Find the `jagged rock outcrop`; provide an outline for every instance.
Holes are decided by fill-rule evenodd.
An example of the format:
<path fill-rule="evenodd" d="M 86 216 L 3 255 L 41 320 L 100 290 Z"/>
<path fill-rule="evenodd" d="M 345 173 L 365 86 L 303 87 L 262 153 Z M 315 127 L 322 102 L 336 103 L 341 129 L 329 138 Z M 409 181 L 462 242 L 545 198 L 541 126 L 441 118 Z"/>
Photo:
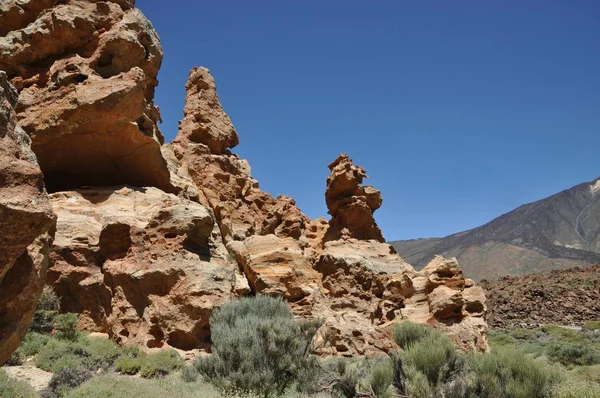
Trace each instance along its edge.
<path fill-rule="evenodd" d="M 80 313 L 80 327 L 90 331 L 108 332 L 118 342 L 138 343 L 149 348 L 168 346 L 183 349 L 206 347 L 209 342 L 209 319 L 212 309 L 240 295 L 249 293 L 248 285 L 222 243 L 221 237 L 211 212 L 201 205 L 154 188 L 138 188 L 124 186 L 51 193 L 52 206 L 58 215 L 58 227 L 52 257 L 53 265 L 48 274 L 48 280 L 62 299 L 63 310 Z"/>
<path fill-rule="evenodd" d="M 363 240 L 373 239 L 381 242 L 385 241 L 379 228 L 374 219 L 373 214 L 382 204 L 381 192 L 370 186 L 361 186 L 363 179 L 367 177 L 365 170 L 354 165 L 348 155 L 342 153 L 329 167 L 331 172 L 327 180 L 327 187 L 325 196 L 329 214 L 332 216 L 325 240 L 332 240 L 352 238 Z"/>
<path fill-rule="evenodd" d="M 18 95 L 15 89 L 8 83 L 6 74 L 0 70 L 0 364 L 4 363 L 18 347 L 29 326 L 35 306 L 43 288 L 56 218 L 52 211 L 44 186 L 42 173 L 31 150 L 29 137 L 17 124 L 17 119 L 14 110 Z"/>
<path fill-rule="evenodd" d="M 173 189 L 169 181 L 169 172 L 160 151 L 163 138 L 155 123 L 161 118 L 153 102 L 154 89 L 158 82 L 156 78 L 163 55 L 158 37 L 149 22 L 138 9 L 133 8 L 133 0 L 107 1 L 74 0 L 66 2 L 45 1 L 3 1 L 1 21 L 8 21 L 0 38 L 0 69 L 6 71 L 10 80 L 20 92 L 17 110 L 20 124 L 33 140 L 32 148 L 37 157 L 50 192 L 87 186 L 129 184 L 137 186 L 155 186 L 168 191 Z"/>
<path fill-rule="evenodd" d="M 174 143 L 165 146 L 156 124 L 160 115 L 152 100 L 162 53 L 155 31 L 131 1 L 82 0 L 33 2 L 25 0 L 2 3 L 0 21 L 8 21 L 0 39 L 0 66 L 19 90 L 18 118 L 31 138 L 49 189 L 51 204 L 59 219 L 47 280 L 61 297 L 63 310 L 80 313 L 80 328 L 106 333 L 121 343 L 136 343 L 148 348 L 172 347 L 183 349 L 208 348 L 210 341 L 209 319 L 213 309 L 232 299 L 249 294 L 283 295 L 299 318 L 324 318 L 325 324 L 319 335 L 322 354 L 352 356 L 391 350 L 394 346 L 389 336 L 390 325 L 406 319 L 426 323 L 449 334 L 461 349 L 485 349 L 485 296 L 465 278 L 454 261 L 440 259 L 419 274 L 386 244 L 372 213 L 383 204 L 380 192 L 369 186 L 360 186 L 367 174 L 344 154 L 331 164 L 325 197 L 332 220 L 310 220 L 296 205 L 292 198 L 264 193 L 252 177 L 249 164 L 230 151 L 239 143 L 238 134 L 221 106 L 213 79 L 206 68 L 194 68 L 189 76 L 184 116 Z"/>
<path fill-rule="evenodd" d="M 190 73 L 186 88 L 187 92 L 184 118 L 181 122 L 178 135 L 172 144 L 174 152 L 182 166 L 200 190 L 200 202 L 213 209 L 225 241 L 242 241 L 250 236 L 274 234 L 279 237 L 301 238 L 309 220 L 299 209 L 292 198 L 284 196 L 273 197 L 267 193 L 260 190 L 258 182 L 252 178 L 249 163 L 228 150 L 238 144 L 238 136 L 229 118 L 222 108 L 217 95 L 215 82 L 207 68 L 194 68 Z"/>
<path fill-rule="evenodd" d="M 437 255 L 424 269 L 416 273 L 412 280 L 413 293 L 405 300 L 402 314 L 405 319 L 415 322 L 428 324 L 446 335 L 460 348 L 464 350 L 487 350 L 487 326 L 484 317 L 486 311 L 485 296 L 483 289 L 474 285 L 472 280 L 465 279 L 456 259 L 446 259 Z"/>

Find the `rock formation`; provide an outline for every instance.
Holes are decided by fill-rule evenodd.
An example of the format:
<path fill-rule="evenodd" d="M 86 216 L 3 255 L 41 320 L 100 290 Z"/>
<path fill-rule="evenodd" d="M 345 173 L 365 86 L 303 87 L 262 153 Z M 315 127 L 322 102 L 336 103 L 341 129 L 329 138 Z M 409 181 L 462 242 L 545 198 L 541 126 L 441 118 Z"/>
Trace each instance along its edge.
<path fill-rule="evenodd" d="M 4 13 L 0 20 L 7 20 L 10 31 L 0 38 L 0 70 L 5 70 L 10 80 L 21 93 L 17 110 L 20 124 L 33 140 L 33 148 L 45 177 L 46 184 L 50 192 L 80 187 L 125 184 L 160 187 L 164 190 L 171 190 L 168 169 L 160 151 L 163 138 L 156 124 L 161 116 L 152 101 L 163 54 L 158 37 L 148 21 L 139 10 L 132 8 L 133 1 L 102 1 L 74 0 L 69 2 L 47 1 L 16 1 L 3 2 Z"/>
<path fill-rule="evenodd" d="M 241 241 L 253 235 L 263 235 L 274 234 L 281 237 L 301 238 L 309 220 L 297 207 L 293 199 L 283 196 L 276 198 L 260 190 L 258 182 L 251 177 L 250 167 L 247 161 L 240 158 L 229 150 L 238 144 L 238 136 L 229 118 L 222 108 L 217 95 L 215 82 L 207 68 L 194 68 L 190 73 L 186 88 L 187 92 L 184 119 L 180 122 L 179 133 L 171 146 L 184 171 L 188 174 L 200 190 L 200 202 L 211 208 L 214 212 L 225 242 Z"/>
<path fill-rule="evenodd" d="M 63 299 L 63 310 L 80 313 L 80 327 L 90 331 L 106 332 L 119 342 L 138 343 L 149 348 L 161 347 L 166 344 L 176 348 L 187 349 L 205 347 L 209 341 L 209 319 L 212 309 L 235 297 L 249 292 L 248 286 L 223 244 L 212 214 L 203 206 L 152 187 L 138 188 L 124 186 L 61 192 L 49 195 L 59 221 L 48 280 Z"/>
<path fill-rule="evenodd" d="M 382 197 L 379 191 L 370 186 L 361 186 L 363 179 L 368 177 L 364 169 L 353 165 L 352 160 L 345 154 L 341 154 L 329 167 L 331 173 L 327 180 L 327 188 L 325 196 L 329 214 L 332 216 L 325 240 L 334 240 L 342 238 L 354 238 L 364 240 L 374 239 L 380 242 L 385 241 L 379 228 L 375 222 L 373 214 L 382 204 Z"/>
<path fill-rule="evenodd" d="M 0 364 L 4 363 L 18 347 L 28 328 L 34 309 L 43 287 L 48 265 L 48 260 L 56 219 L 44 189 L 43 177 L 35 158 L 30 148 L 30 139 L 17 123 L 14 110 L 17 100 L 17 91 L 8 83 L 6 74 L 0 70 Z"/>
<path fill-rule="evenodd" d="M 447 333 L 463 349 L 486 349 L 485 296 L 465 278 L 454 260 L 439 259 L 417 274 L 384 240 L 372 214 L 383 202 L 378 190 L 361 184 L 367 173 L 343 154 L 331 166 L 325 196 L 331 219 L 310 220 L 288 196 L 274 197 L 261 190 L 251 175 L 249 164 L 231 151 L 239 142 L 238 134 L 220 104 L 214 81 L 207 68 L 194 68 L 189 76 L 184 114 L 176 140 L 165 146 L 156 124 L 160 117 L 152 101 L 162 54 L 155 31 L 131 1 L 73 0 L 69 1 L 11 2 L 2 6 L 3 16 L 13 15 L 0 40 L 0 66 L 19 90 L 18 118 L 31 139 L 51 193 L 50 202 L 59 219 L 47 279 L 61 297 L 63 310 L 78 312 L 82 329 L 109 334 L 113 339 L 150 348 L 173 347 L 185 350 L 210 347 L 209 319 L 213 309 L 234 298 L 250 294 L 283 295 L 298 317 L 325 319 L 319 337 L 322 355 L 363 355 L 394 348 L 388 333 L 392 324 L 407 319 L 429 324 Z"/>

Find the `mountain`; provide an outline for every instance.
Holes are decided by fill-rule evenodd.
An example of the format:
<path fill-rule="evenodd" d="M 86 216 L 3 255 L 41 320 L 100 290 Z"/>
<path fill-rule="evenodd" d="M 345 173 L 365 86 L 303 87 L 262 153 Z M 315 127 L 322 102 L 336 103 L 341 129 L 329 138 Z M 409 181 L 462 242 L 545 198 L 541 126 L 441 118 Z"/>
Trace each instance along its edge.
<path fill-rule="evenodd" d="M 583 183 L 541 200 L 524 205 L 479 227 L 442 238 L 419 239 L 390 242 L 404 259 L 418 268 L 423 267 L 437 254 L 447 257 L 457 257 L 466 275 L 474 280 L 487 279 L 495 279 L 507 275 L 518 275 L 547 272 L 556 269 L 563 269 L 578 266 L 588 267 L 600 263 L 600 177 L 591 182 Z"/>

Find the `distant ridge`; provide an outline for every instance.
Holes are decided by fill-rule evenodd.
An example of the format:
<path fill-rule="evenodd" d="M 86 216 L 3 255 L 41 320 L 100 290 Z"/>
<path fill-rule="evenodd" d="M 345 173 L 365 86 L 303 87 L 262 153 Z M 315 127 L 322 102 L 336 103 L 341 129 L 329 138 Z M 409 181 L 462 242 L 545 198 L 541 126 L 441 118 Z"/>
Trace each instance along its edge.
<path fill-rule="evenodd" d="M 569 268 L 577 266 L 586 267 L 600 263 L 600 177 L 592 181 L 580 184 L 544 199 L 524 205 L 491 221 L 482 226 L 442 238 L 429 238 L 389 242 L 405 260 L 412 264 L 418 269 L 424 266 L 437 254 L 447 257 L 457 257 L 466 275 L 476 280 L 485 279 L 495 279 L 507 275 L 518 275 L 547 272 L 551 270 Z"/>

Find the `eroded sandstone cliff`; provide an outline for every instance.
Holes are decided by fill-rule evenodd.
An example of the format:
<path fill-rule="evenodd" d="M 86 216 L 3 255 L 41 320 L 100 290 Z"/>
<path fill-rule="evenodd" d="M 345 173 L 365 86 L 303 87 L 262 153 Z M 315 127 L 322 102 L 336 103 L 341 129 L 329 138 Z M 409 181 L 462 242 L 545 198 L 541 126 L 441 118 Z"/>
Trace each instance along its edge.
<path fill-rule="evenodd" d="M 27 330 L 44 284 L 56 219 L 44 189 L 43 177 L 35 158 L 30 148 L 30 139 L 17 123 L 14 107 L 17 101 L 17 91 L 8 82 L 6 74 L 0 70 L 0 364 L 4 363 L 18 347 Z"/>
<path fill-rule="evenodd" d="M 140 11 L 132 7 L 133 1 L 102 1 L 74 0 L 69 2 L 49 1 L 3 2 L 3 12 L 0 21 L 11 21 L 5 25 L 11 27 L 0 39 L 0 70 L 4 70 L 20 92 L 17 108 L 19 123 L 33 140 L 33 149 L 43 172 L 48 190 L 53 192 L 83 186 L 130 184 L 137 186 L 154 186 L 171 191 L 168 169 L 160 151 L 163 138 L 155 123 L 161 118 L 153 102 L 154 89 L 158 83 L 157 76 L 163 55 L 158 37 L 149 22 Z"/>
<path fill-rule="evenodd" d="M 189 75 L 185 108 L 178 135 L 171 144 L 161 146 L 162 138 L 156 124 L 160 117 L 152 99 L 162 52 L 156 33 L 131 1 L 74 1 L 10 2 L 2 7 L 0 21 L 14 15 L 0 40 L 0 65 L 19 89 L 18 118 L 29 135 L 51 192 L 50 202 L 59 219 L 47 280 L 61 297 L 63 310 L 80 313 L 80 328 L 107 333 L 118 342 L 136 343 L 148 348 L 173 347 L 185 350 L 210 347 L 209 317 L 213 309 L 229 300 L 248 294 L 283 295 L 299 318 L 322 318 L 325 324 L 318 335 L 321 354 L 348 355 L 367 354 L 394 348 L 388 334 L 392 323 L 410 320 L 426 323 L 445 332 L 463 349 L 486 349 L 485 298 L 481 290 L 465 279 L 454 260 L 437 259 L 418 273 L 385 242 L 372 214 L 383 204 L 379 190 L 361 185 L 367 173 L 342 154 L 331 166 L 325 196 L 331 219 L 310 220 L 296 205 L 292 198 L 267 194 L 252 177 L 249 164 L 232 152 L 240 138 L 221 106 L 213 78 L 206 68 L 194 68 Z"/>

